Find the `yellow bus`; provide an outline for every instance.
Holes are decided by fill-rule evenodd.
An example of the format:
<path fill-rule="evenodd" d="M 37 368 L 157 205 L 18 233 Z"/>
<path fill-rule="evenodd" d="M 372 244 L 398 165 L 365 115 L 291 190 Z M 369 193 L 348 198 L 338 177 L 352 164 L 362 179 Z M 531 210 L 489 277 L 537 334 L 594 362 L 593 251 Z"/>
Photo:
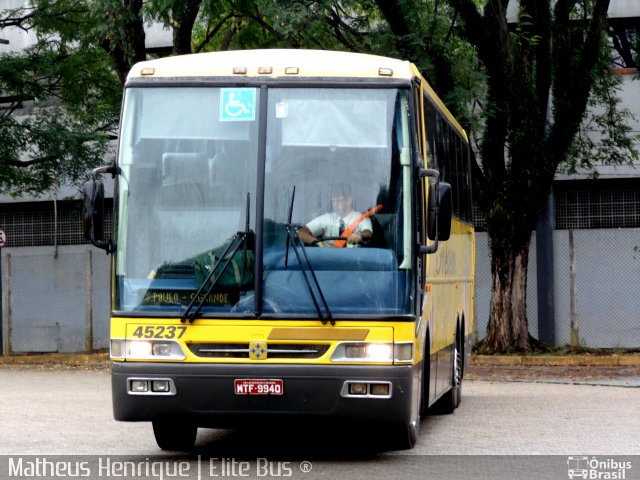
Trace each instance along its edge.
<path fill-rule="evenodd" d="M 119 421 L 151 421 L 159 448 L 184 451 L 193 447 L 198 427 L 227 428 L 291 420 L 373 425 L 392 437 L 398 449 L 415 445 L 421 417 L 432 411 L 452 413 L 460 401 L 461 382 L 470 353 L 473 324 L 474 236 L 471 220 L 469 144 L 465 133 L 412 63 L 384 57 L 342 52 L 298 50 L 256 50 L 197 54 L 153 60 L 134 65 L 126 80 L 116 164 L 94 170 L 94 179 L 85 185 L 84 232 L 89 241 L 113 254 L 110 344 L 114 417 Z M 114 232 L 103 235 L 104 189 L 99 174 L 115 176 Z"/>

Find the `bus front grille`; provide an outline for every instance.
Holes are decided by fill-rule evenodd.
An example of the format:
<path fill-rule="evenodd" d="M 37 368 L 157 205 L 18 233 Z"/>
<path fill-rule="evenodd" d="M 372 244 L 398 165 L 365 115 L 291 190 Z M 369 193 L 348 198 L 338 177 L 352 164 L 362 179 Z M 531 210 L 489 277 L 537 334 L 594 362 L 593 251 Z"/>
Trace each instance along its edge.
<path fill-rule="evenodd" d="M 198 357 L 215 358 L 249 358 L 249 343 L 229 343 L 196 343 L 187 345 L 191 352 Z M 268 344 L 268 358 L 273 358 L 308 359 L 319 358 L 326 353 L 329 348 L 329 344 Z"/>

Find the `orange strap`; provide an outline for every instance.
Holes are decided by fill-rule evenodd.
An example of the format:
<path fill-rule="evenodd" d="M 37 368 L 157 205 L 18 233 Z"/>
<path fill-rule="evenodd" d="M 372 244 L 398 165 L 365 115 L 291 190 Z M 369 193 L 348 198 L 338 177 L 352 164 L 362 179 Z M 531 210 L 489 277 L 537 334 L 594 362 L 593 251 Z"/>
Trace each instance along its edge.
<path fill-rule="evenodd" d="M 342 248 L 347 244 L 346 239 L 355 231 L 358 226 L 363 220 L 376 213 L 383 208 L 383 205 L 379 204 L 374 207 L 363 214 L 352 222 L 343 232 L 341 236 L 344 240 L 336 240 L 332 246 L 334 248 Z"/>

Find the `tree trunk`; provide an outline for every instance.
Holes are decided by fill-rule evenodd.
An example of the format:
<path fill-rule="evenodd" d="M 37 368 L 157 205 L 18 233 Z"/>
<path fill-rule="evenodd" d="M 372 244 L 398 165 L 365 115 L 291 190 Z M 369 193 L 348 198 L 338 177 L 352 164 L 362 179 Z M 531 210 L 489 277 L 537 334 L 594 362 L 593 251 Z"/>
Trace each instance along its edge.
<path fill-rule="evenodd" d="M 120 81 L 124 85 L 129 71 L 134 64 L 146 60 L 146 55 L 144 21 L 142 15 L 143 0 L 124 0 L 122 6 L 118 11 L 120 17 L 114 14 L 113 18 L 109 17 L 106 21 L 113 31 L 110 35 L 106 35 L 99 40 L 99 44 L 112 58 Z"/>
<path fill-rule="evenodd" d="M 494 251 L 492 262 L 492 290 L 489 319 L 486 336 L 478 348 L 481 353 L 488 354 L 522 352 L 527 352 L 531 350 L 531 338 L 528 332 L 528 323 L 526 309 L 526 299 L 528 264 L 530 242 L 527 243 L 515 251 Z"/>
<path fill-rule="evenodd" d="M 191 43 L 194 24 L 199 12 L 201 0 L 188 0 L 183 4 L 182 9 L 174 19 L 177 22 L 173 29 L 173 55 L 180 55 L 193 53 Z"/>

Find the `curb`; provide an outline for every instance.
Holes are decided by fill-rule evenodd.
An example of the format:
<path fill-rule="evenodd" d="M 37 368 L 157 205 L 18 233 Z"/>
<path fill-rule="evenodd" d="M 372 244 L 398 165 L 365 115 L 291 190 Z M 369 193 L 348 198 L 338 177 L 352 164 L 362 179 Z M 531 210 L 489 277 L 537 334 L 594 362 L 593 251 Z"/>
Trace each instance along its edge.
<path fill-rule="evenodd" d="M 472 355 L 472 365 L 499 366 L 599 366 L 622 367 L 640 367 L 640 354 L 627 354 L 625 355 L 613 354 L 611 355 L 579 355 L 557 356 L 550 355 L 532 356 L 521 355 L 507 356 Z"/>
<path fill-rule="evenodd" d="M 0 365 L 15 365 L 38 364 L 57 364 L 61 365 L 78 364 L 85 364 L 106 363 L 110 361 L 108 353 L 84 354 L 68 354 L 53 353 L 49 354 L 25 354 L 6 356 L 0 356 Z"/>

